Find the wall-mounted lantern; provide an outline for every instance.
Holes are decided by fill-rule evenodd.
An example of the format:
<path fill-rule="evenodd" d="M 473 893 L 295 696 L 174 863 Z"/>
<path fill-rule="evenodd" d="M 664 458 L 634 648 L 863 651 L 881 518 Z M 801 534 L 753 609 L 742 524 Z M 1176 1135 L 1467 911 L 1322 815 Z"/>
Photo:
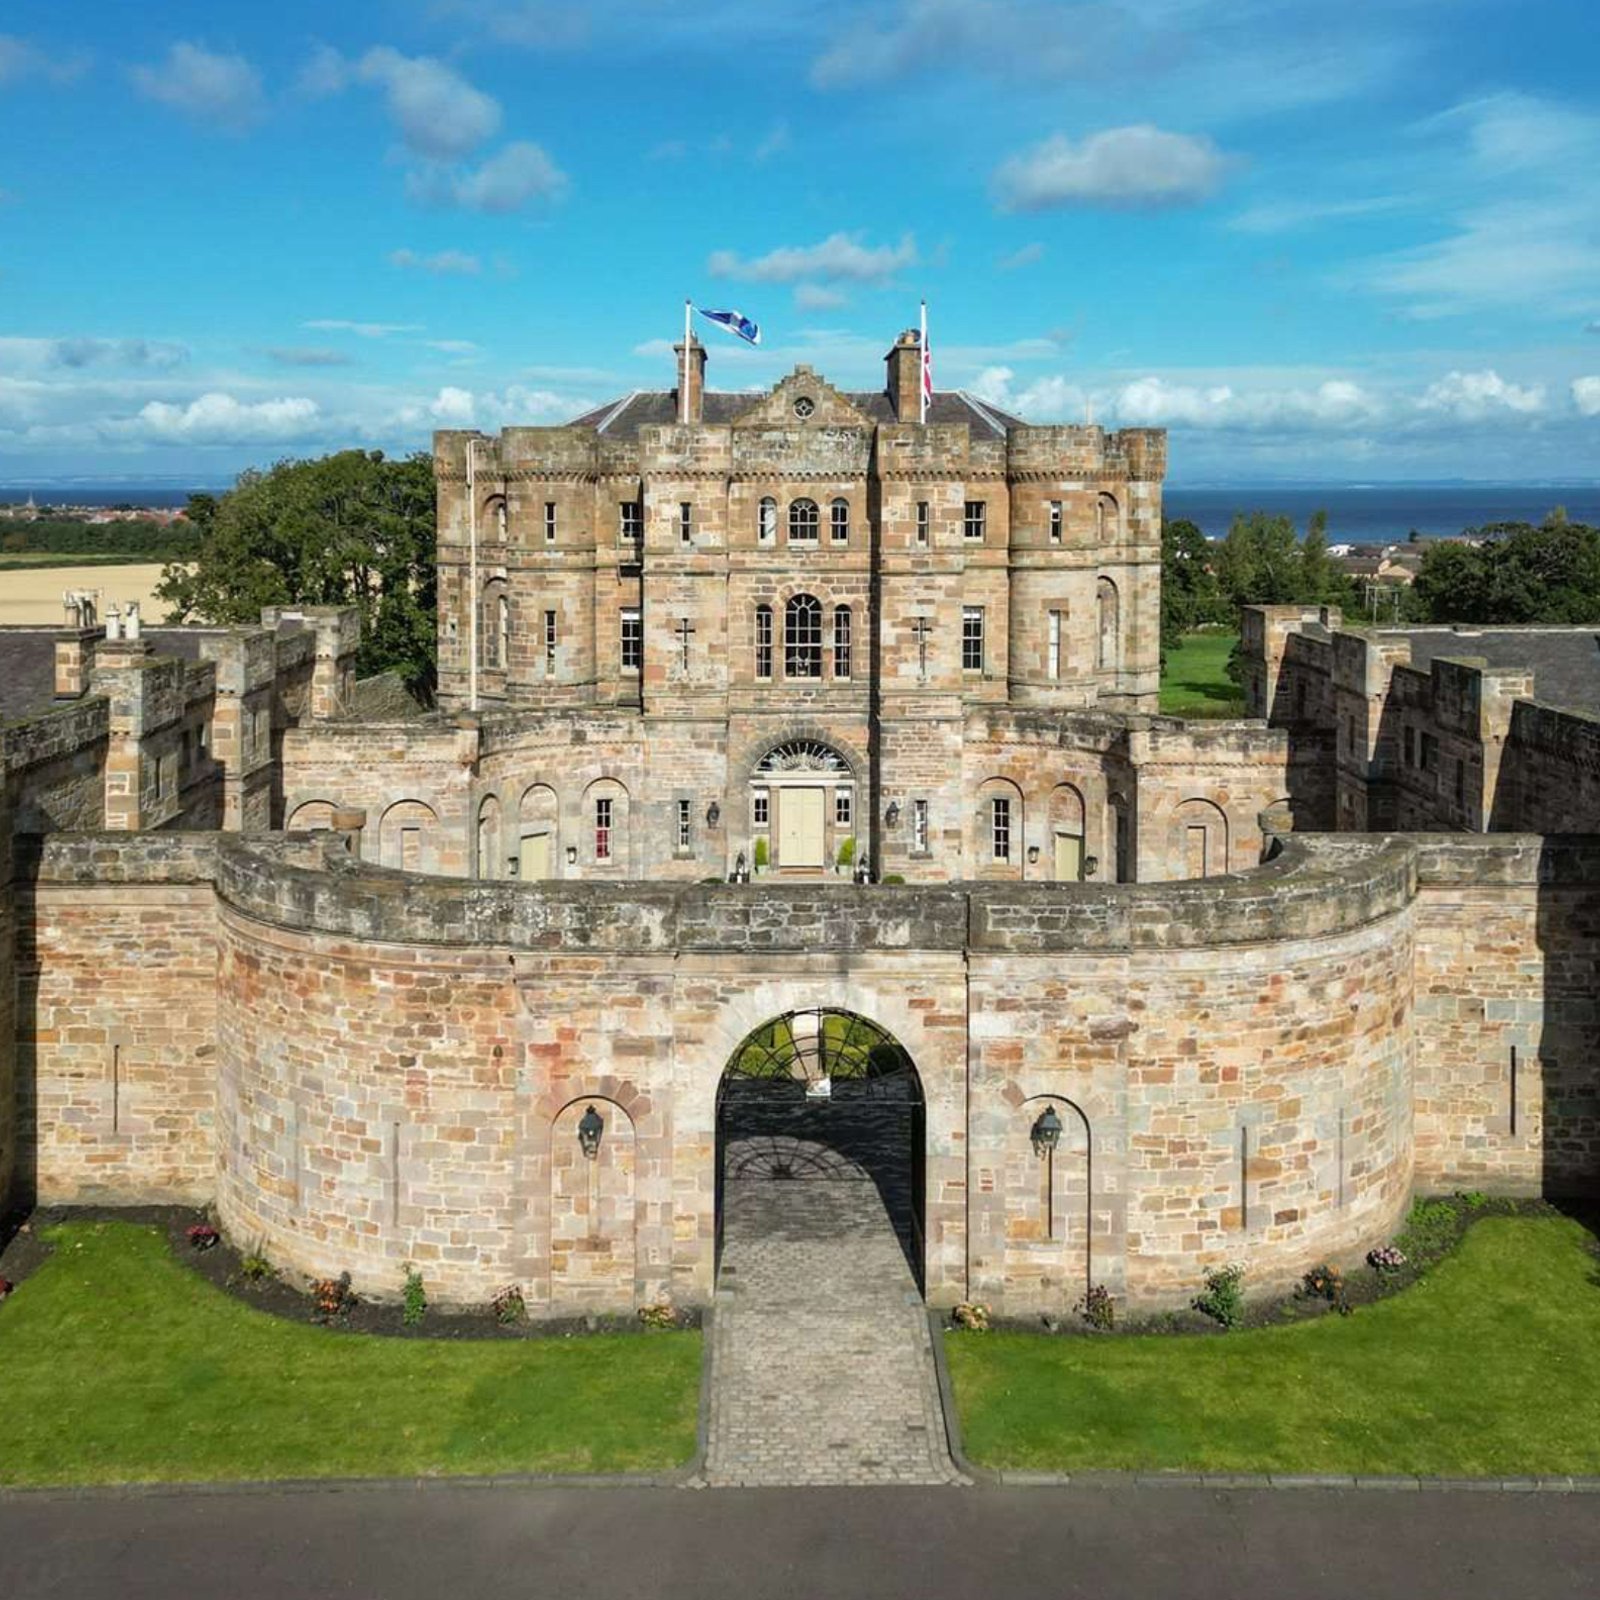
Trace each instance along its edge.
<path fill-rule="evenodd" d="M 1059 1142 L 1063 1128 L 1062 1122 L 1052 1102 L 1048 1104 L 1033 1124 L 1030 1135 L 1034 1152 L 1037 1157 L 1043 1158 L 1053 1153 Z"/>
<path fill-rule="evenodd" d="M 1098 858 L 1092 854 L 1084 857 L 1083 864 L 1083 870 L 1085 878 L 1093 878 L 1099 870 Z"/>
<path fill-rule="evenodd" d="M 578 853 L 576 846 L 569 844 L 566 848 L 566 860 L 569 865 L 576 865 Z"/>
<path fill-rule="evenodd" d="M 898 825 L 901 809 L 898 801 L 890 800 L 885 812 L 885 827 L 893 830 Z"/>
<path fill-rule="evenodd" d="M 1040 848 L 1037 844 L 1028 846 L 1027 851 L 1027 860 L 1030 865 L 1036 865 L 1039 859 L 1040 853 Z"/>
<path fill-rule="evenodd" d="M 593 1161 L 597 1157 L 604 1130 L 604 1121 L 591 1103 L 579 1121 L 577 1128 L 577 1137 L 584 1157 Z"/>
<path fill-rule="evenodd" d="M 720 820 L 721 812 L 719 803 L 714 799 L 709 805 L 706 812 L 706 822 L 708 827 L 715 828 Z"/>

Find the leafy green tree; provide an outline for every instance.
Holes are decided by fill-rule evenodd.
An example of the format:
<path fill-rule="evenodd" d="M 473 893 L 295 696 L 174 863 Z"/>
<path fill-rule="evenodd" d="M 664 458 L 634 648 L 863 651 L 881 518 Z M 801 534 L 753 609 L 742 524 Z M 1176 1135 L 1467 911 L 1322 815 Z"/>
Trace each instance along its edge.
<path fill-rule="evenodd" d="M 1575 625 L 1600 621 L 1600 530 L 1572 521 L 1559 508 L 1542 525 L 1496 524 L 1469 531 L 1480 543 L 1436 542 L 1428 546 L 1414 586 L 1417 607 L 1424 621 L 1510 625 L 1534 623 Z"/>
<path fill-rule="evenodd" d="M 1189 632 L 1207 622 L 1227 621 L 1227 615 L 1212 567 L 1212 548 L 1199 527 L 1190 519 L 1163 520 L 1160 637 L 1163 658 Z"/>
<path fill-rule="evenodd" d="M 381 452 L 349 450 L 318 459 L 280 462 L 266 472 L 248 471 L 223 496 L 192 495 L 186 516 L 198 532 L 198 548 L 188 565 L 168 565 L 156 593 L 168 604 L 172 620 L 218 624 L 254 622 L 266 605 L 356 605 L 361 611 L 362 639 L 356 667 L 361 675 L 396 669 L 415 691 L 429 697 L 435 680 L 436 523 L 432 462 L 425 453 L 390 461 Z"/>

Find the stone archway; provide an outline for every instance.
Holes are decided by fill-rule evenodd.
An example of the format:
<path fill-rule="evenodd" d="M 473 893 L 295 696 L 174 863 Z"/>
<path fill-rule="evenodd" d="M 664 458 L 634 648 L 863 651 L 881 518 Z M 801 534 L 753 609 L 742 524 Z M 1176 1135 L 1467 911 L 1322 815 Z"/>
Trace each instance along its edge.
<path fill-rule="evenodd" d="M 816 1211 L 824 1226 L 869 1230 L 874 1224 L 891 1229 L 918 1292 L 924 1289 L 925 1117 L 922 1085 L 910 1054 L 886 1029 L 853 1012 L 825 1007 L 790 1011 L 751 1031 L 732 1052 L 719 1083 L 716 1112 L 716 1246 L 720 1272 L 730 1202 L 741 1222 L 787 1230 L 798 1225 L 800 1210 Z M 803 1203 L 788 1186 L 834 1184 L 831 1200 Z"/>

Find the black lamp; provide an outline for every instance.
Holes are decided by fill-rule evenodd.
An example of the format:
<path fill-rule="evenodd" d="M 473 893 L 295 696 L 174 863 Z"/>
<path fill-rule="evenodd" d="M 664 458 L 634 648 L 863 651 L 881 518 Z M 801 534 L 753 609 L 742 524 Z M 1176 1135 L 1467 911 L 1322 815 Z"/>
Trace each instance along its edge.
<path fill-rule="evenodd" d="M 898 801 L 892 799 L 886 808 L 885 817 L 885 826 L 891 830 L 897 826 L 900 815 L 900 806 Z"/>
<path fill-rule="evenodd" d="M 1043 1158 L 1052 1153 L 1058 1145 L 1063 1128 L 1062 1122 L 1052 1103 L 1048 1103 L 1033 1125 L 1030 1136 L 1034 1152 L 1037 1157 Z"/>
<path fill-rule="evenodd" d="M 1040 854 L 1040 849 L 1038 845 L 1030 845 L 1027 850 L 1027 857 L 1029 864 L 1037 864 Z"/>
<path fill-rule="evenodd" d="M 587 1108 L 577 1126 L 577 1135 L 583 1155 L 592 1160 L 597 1157 L 604 1129 L 604 1121 L 591 1103 Z"/>
<path fill-rule="evenodd" d="M 1083 861 L 1083 871 L 1085 876 L 1091 878 L 1095 876 L 1099 868 L 1098 858 L 1092 854 L 1086 856 Z"/>
<path fill-rule="evenodd" d="M 576 864 L 578 852 L 576 845 L 568 845 L 566 848 L 566 859 L 569 865 Z"/>
<path fill-rule="evenodd" d="M 709 805 L 706 812 L 706 822 L 709 827 L 715 828 L 720 820 L 720 804 L 714 799 Z"/>

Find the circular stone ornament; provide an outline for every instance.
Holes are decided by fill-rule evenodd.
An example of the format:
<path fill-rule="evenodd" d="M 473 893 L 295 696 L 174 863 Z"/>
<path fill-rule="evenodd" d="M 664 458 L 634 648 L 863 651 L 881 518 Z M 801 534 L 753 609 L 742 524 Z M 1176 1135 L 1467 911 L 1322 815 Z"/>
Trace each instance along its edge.
<path fill-rule="evenodd" d="M 795 415 L 802 421 L 811 417 L 815 410 L 815 402 L 808 396 L 800 396 L 794 401 L 793 408 Z"/>

